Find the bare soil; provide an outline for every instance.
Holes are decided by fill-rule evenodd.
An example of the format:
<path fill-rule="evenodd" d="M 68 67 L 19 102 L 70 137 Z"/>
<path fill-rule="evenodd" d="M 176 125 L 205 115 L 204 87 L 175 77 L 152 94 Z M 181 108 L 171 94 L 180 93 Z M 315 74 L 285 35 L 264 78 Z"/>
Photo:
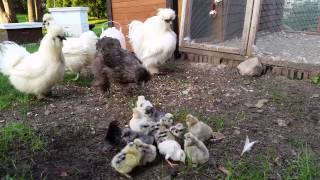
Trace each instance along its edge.
<path fill-rule="evenodd" d="M 274 151 L 275 158 L 270 158 L 275 170 L 270 173 L 269 179 L 279 179 L 278 173 L 281 174 L 287 160 L 291 159 L 297 156 L 298 147 L 294 146 L 293 141 L 301 141 L 307 143 L 315 153 L 320 154 L 320 86 L 314 85 L 307 81 L 296 81 L 267 74 L 261 77 L 253 78 L 241 77 L 235 69 L 218 68 L 205 64 L 195 64 L 182 61 L 178 61 L 167 66 L 168 74 L 154 77 L 144 88 L 129 94 L 120 87 L 113 85 L 110 94 L 99 95 L 90 88 L 78 87 L 68 84 L 61 85 L 54 88 L 52 92 L 53 101 L 46 101 L 29 108 L 27 115 L 23 114 L 17 106 L 4 110 L 0 114 L 0 119 L 8 121 L 26 121 L 32 124 L 48 143 L 47 151 L 36 155 L 30 168 L 35 179 L 108 179 L 126 179 L 111 169 L 110 162 L 113 156 L 117 153 L 118 149 L 110 146 L 104 140 L 108 124 L 113 120 L 119 120 L 123 126 L 128 123 L 131 118 L 131 109 L 138 95 L 144 95 L 161 110 L 179 115 L 183 112 L 194 113 L 202 118 L 215 129 L 219 126 L 225 137 L 223 141 L 208 144 L 211 157 L 209 163 L 202 167 L 200 171 L 189 170 L 182 164 L 173 171 L 160 156 L 155 162 L 144 167 L 139 167 L 131 173 L 134 179 L 170 179 L 177 174 L 177 179 L 217 179 L 225 177 L 217 168 L 217 166 L 226 166 L 227 161 L 236 162 L 242 158 L 240 156 L 246 135 L 251 139 L 259 141 L 246 156 L 253 156 L 260 154 L 268 155 L 270 148 Z M 260 108 L 254 106 L 260 99 L 268 99 L 267 103 Z M 21 161 L 17 162 L 16 166 L 23 166 L 25 154 L 21 154 Z M 279 121 L 286 122 L 286 126 L 279 125 Z M 219 125 L 215 118 L 222 117 Z"/>

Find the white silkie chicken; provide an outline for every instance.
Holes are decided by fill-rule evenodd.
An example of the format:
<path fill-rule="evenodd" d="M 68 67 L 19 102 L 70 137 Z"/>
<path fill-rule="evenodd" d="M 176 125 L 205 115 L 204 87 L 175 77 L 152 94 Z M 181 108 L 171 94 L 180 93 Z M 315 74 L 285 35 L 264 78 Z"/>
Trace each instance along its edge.
<path fill-rule="evenodd" d="M 180 144 L 177 141 L 173 140 L 164 140 L 164 141 L 158 144 L 158 148 L 160 153 L 161 154 L 165 156 L 165 159 L 170 166 L 172 167 L 176 164 L 173 164 L 169 161 L 170 159 L 174 161 L 180 161 L 184 163 L 185 163 L 185 159 L 186 157 L 185 153 L 181 148 Z"/>
<path fill-rule="evenodd" d="M 126 43 L 124 34 L 122 32 L 121 24 L 117 22 L 113 21 L 108 21 L 111 22 L 112 22 L 118 25 L 119 27 L 119 29 L 118 29 L 115 27 L 110 27 L 106 29 L 107 30 L 102 29 L 102 34 L 101 32 L 100 39 L 102 39 L 104 37 L 110 37 L 116 39 L 118 39 L 121 45 L 122 50 L 123 49 L 126 49 Z"/>
<path fill-rule="evenodd" d="M 66 67 L 70 72 L 77 73 L 77 77 L 73 80 L 77 80 L 79 76 L 80 70 L 81 72 L 82 68 L 91 63 L 95 58 L 96 52 L 97 52 L 96 48 L 96 44 L 98 40 L 98 38 L 94 32 L 92 31 L 88 31 L 81 34 L 82 35 L 78 38 L 68 38 L 64 41 L 64 45 L 62 50 L 65 58 Z"/>
<path fill-rule="evenodd" d="M 64 35 L 64 31 L 62 27 L 56 25 L 52 25 L 48 30 L 48 32 L 41 41 L 40 46 L 37 52 L 31 54 L 24 48 L 12 42 L 5 42 L 0 45 L 0 72 L 8 76 L 11 83 L 16 89 L 24 93 L 36 95 L 38 99 L 45 98 L 45 94 L 58 82 L 63 79 L 65 66 L 62 51 Z"/>
<path fill-rule="evenodd" d="M 163 8 L 165 9 L 159 8 L 157 15 L 149 18 L 143 23 L 136 20 L 132 21 L 129 25 L 129 32 L 128 36 L 134 51 L 139 59 L 140 59 L 151 74 L 155 74 L 159 73 L 158 66 L 164 63 L 171 58 L 174 52 L 176 47 L 177 37 L 175 33 L 171 27 L 172 22 L 176 17 L 175 12 L 171 9 Z"/>
<path fill-rule="evenodd" d="M 91 63 L 94 59 L 97 51 L 96 48 L 96 44 L 98 40 L 98 38 L 94 32 L 92 31 L 88 31 L 83 33 L 82 33 L 80 37 L 70 37 L 63 41 L 64 45 L 62 50 L 65 58 L 66 70 L 77 74 L 74 80 L 78 80 L 79 74 L 82 69 L 82 68 Z M 43 17 L 43 23 L 46 28 L 50 27 L 52 25 L 56 24 L 52 15 L 47 13 Z"/>

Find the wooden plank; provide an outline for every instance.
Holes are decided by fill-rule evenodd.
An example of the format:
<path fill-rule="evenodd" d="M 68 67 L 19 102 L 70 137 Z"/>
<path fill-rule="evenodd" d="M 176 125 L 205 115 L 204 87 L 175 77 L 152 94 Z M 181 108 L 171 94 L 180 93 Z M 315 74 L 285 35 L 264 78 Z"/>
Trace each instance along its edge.
<path fill-rule="evenodd" d="M 136 2 L 135 0 L 133 4 L 133 1 L 121 2 L 114 2 L 113 5 L 114 8 L 129 8 L 140 7 L 151 6 L 161 4 L 163 4 L 164 0 L 156 0 L 150 1 L 140 0 L 136 0 Z"/>
<path fill-rule="evenodd" d="M 250 29 L 249 36 L 248 44 L 247 49 L 246 56 L 250 56 L 252 52 L 252 48 L 254 43 L 257 30 L 259 19 L 260 12 L 261 6 L 261 0 L 255 0 L 254 3 L 252 17 Z"/>
<path fill-rule="evenodd" d="M 219 52 L 208 50 L 200 49 L 192 47 L 182 47 L 180 46 L 179 50 L 182 52 L 196 54 L 208 56 L 213 57 L 215 58 L 213 59 L 219 61 L 221 57 L 222 58 L 236 60 L 242 61 L 245 60 L 245 57 L 237 54 L 231 54 L 227 53 Z"/>
<path fill-rule="evenodd" d="M 247 4 L 246 8 L 245 19 L 243 32 L 242 39 L 240 54 L 245 56 L 248 48 L 248 44 L 250 32 L 250 26 L 252 18 L 253 8 L 254 0 L 247 0 Z"/>
<path fill-rule="evenodd" d="M 320 34 L 320 17 L 318 17 L 318 23 L 317 32 L 319 32 Z"/>
<path fill-rule="evenodd" d="M 180 29 L 179 46 L 182 46 L 182 42 L 184 41 L 184 37 L 186 37 L 190 36 L 190 32 L 191 18 L 191 11 L 192 1 L 194 0 L 183 0 L 182 7 L 181 18 Z"/>
<path fill-rule="evenodd" d="M 217 15 L 216 16 L 213 21 L 213 34 L 214 38 L 217 42 L 217 43 L 225 41 L 224 40 L 223 23 L 224 18 L 223 13 L 224 9 L 223 5 L 219 6 L 216 6 Z"/>
<path fill-rule="evenodd" d="M 192 43 L 184 41 L 183 43 L 182 41 L 182 46 L 187 47 L 208 50 L 212 51 L 228 53 L 233 54 L 240 54 L 240 49 L 236 47 L 231 47 L 221 46 L 210 44 L 196 43 Z"/>

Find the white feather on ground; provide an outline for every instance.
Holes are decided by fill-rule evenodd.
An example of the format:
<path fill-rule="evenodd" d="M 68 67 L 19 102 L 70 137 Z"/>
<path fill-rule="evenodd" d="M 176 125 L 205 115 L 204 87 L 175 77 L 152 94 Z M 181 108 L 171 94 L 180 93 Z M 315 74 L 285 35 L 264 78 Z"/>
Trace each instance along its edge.
<path fill-rule="evenodd" d="M 157 15 L 149 18 L 143 23 L 139 21 L 135 20 L 130 23 L 129 28 L 129 32 L 128 36 L 134 51 L 139 59 L 141 59 L 146 68 L 148 69 L 151 74 L 155 74 L 159 72 L 158 68 L 159 64 L 165 63 L 168 59 L 172 57 L 176 47 L 177 37 L 173 30 L 172 32 L 171 25 L 172 21 L 174 20 L 176 16 L 174 11 L 171 9 L 159 9 Z"/>
<path fill-rule="evenodd" d="M 259 142 L 257 141 L 250 142 L 249 139 L 249 138 L 250 137 L 246 136 L 245 144 L 243 150 L 241 154 L 241 156 L 246 152 L 250 151 L 255 143 Z"/>
<path fill-rule="evenodd" d="M 45 93 L 46 93 L 59 81 L 63 79 L 65 66 L 64 63 L 64 58 L 62 54 L 62 47 L 63 45 L 62 40 L 64 37 L 64 33 L 63 28 L 59 26 L 54 25 L 49 28 L 48 32 L 41 41 L 40 46 L 37 52 L 31 54 L 26 51 L 26 49 L 12 42 L 5 42 L 0 45 L 1 52 L 0 53 L 0 71 L 4 74 L 8 76 L 11 83 L 16 89 L 22 92 L 29 94 L 34 94 L 39 98 L 43 98 Z"/>

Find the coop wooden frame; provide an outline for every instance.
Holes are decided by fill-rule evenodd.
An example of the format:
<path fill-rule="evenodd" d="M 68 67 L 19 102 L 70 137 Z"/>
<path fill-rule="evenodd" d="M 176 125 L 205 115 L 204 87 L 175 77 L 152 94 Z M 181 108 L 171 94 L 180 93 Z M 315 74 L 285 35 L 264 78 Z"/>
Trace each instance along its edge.
<path fill-rule="evenodd" d="M 180 28 L 179 47 L 180 51 L 189 54 L 196 54 L 206 56 L 213 56 L 218 58 L 222 58 L 236 60 L 243 60 L 251 56 L 252 48 L 256 34 L 261 6 L 261 0 L 247 0 L 245 15 L 244 25 L 241 43 L 241 47 L 238 48 L 222 46 L 209 46 L 205 44 L 197 43 L 190 43 L 183 38 L 190 35 L 191 14 L 192 4 L 193 0 L 183 0 L 181 20 Z"/>

